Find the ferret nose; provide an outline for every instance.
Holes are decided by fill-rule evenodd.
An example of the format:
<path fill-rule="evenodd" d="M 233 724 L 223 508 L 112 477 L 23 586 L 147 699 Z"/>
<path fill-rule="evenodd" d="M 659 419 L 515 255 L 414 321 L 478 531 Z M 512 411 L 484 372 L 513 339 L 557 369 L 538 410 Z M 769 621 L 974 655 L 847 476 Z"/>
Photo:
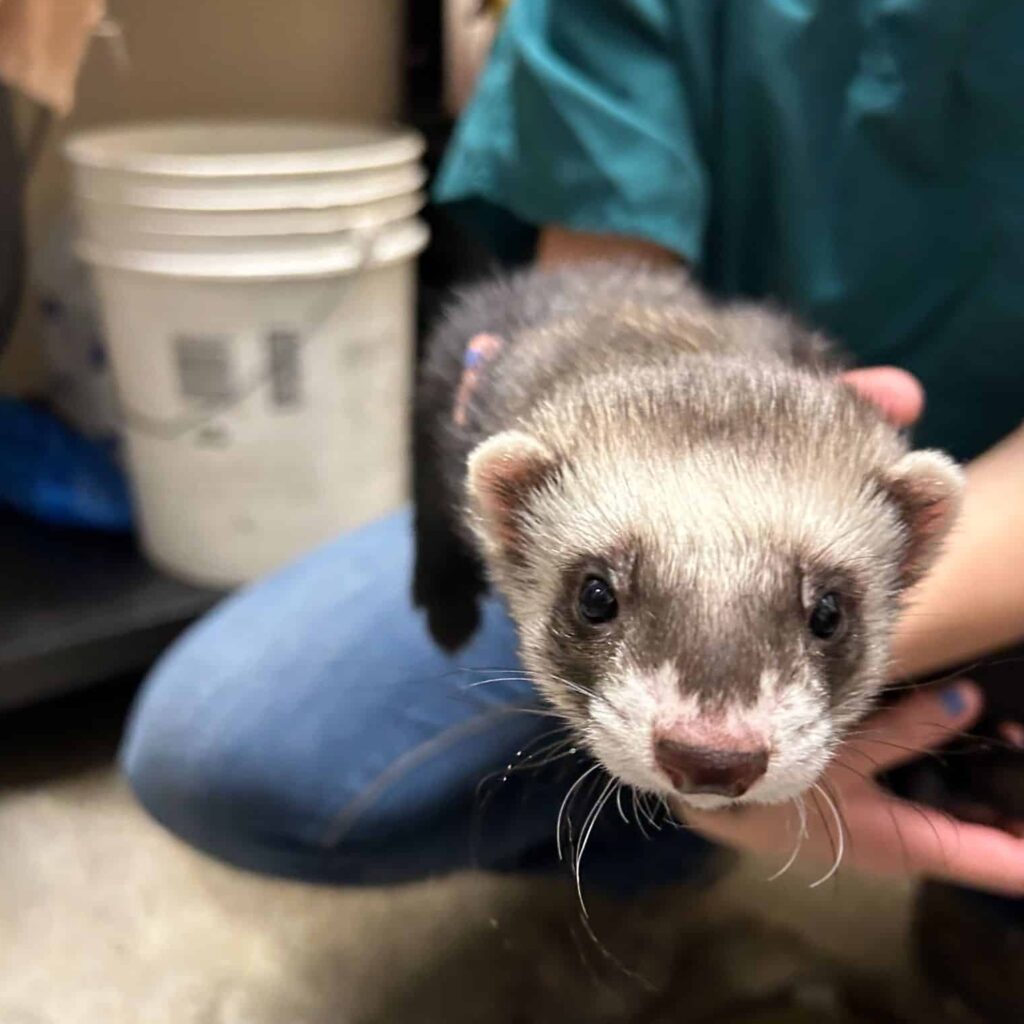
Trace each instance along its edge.
<path fill-rule="evenodd" d="M 766 749 L 742 750 L 727 750 L 692 746 L 667 738 L 655 740 L 655 761 L 681 793 L 722 795 L 729 797 L 741 797 L 766 771 L 769 757 Z"/>

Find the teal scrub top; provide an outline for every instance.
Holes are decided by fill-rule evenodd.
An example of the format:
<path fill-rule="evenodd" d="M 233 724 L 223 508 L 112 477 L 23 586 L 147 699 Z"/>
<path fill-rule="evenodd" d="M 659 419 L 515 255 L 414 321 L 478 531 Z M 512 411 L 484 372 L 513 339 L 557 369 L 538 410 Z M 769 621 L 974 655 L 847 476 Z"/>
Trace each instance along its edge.
<path fill-rule="evenodd" d="M 1014 0 L 513 0 L 476 94 L 460 122 L 435 186 L 435 197 L 485 231 L 498 251 L 510 258 L 528 257 L 539 224 L 646 237 L 689 260 L 705 284 L 718 294 L 774 298 L 833 336 L 863 364 L 896 363 L 919 375 L 928 392 L 928 407 L 914 439 L 968 459 L 1013 430 L 1024 411 L 1024 1 Z"/>

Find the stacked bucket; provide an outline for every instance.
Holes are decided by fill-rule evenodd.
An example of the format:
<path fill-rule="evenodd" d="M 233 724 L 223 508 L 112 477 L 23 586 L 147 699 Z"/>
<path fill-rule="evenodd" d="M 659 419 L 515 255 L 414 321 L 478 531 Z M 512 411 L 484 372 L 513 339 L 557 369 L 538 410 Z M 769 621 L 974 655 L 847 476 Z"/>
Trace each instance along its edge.
<path fill-rule="evenodd" d="M 78 231 L 77 250 L 92 270 L 117 388 L 142 545 L 153 561 L 180 576 L 208 585 L 231 586 L 260 576 L 323 541 L 397 507 L 407 495 L 407 422 L 414 339 L 415 261 L 428 236 L 417 214 L 423 203 L 422 140 L 413 132 L 333 125 L 270 122 L 148 125 L 78 133 L 65 146 L 72 169 Z"/>

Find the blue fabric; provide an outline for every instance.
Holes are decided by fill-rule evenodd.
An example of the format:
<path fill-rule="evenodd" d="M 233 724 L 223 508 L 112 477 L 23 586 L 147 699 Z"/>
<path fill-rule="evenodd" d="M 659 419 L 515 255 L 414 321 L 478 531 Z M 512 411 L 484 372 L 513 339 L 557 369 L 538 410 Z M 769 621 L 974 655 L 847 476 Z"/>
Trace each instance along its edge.
<path fill-rule="evenodd" d="M 890 361 L 920 376 L 930 399 L 916 439 L 969 459 L 1011 431 L 1024 415 L 1024 64 L 1024 6 L 1016 0 L 860 0 L 855 4 L 820 0 L 515 0 L 435 186 L 435 196 L 477 227 L 509 258 L 527 257 L 538 224 L 648 238 L 686 257 L 709 287 L 723 295 L 772 296 L 842 342 L 864 364 Z"/>
<path fill-rule="evenodd" d="M 569 870 L 556 856 L 555 829 L 560 805 L 569 787 L 592 762 L 571 756 L 537 768 L 547 746 L 561 737 L 558 721 L 543 714 L 529 685 L 520 680 L 512 625 L 496 600 L 487 605 L 482 627 L 471 645 L 454 658 L 436 648 L 410 601 L 411 522 L 406 511 L 343 538 L 278 575 L 229 599 L 188 633 L 154 670 L 137 703 L 123 749 L 123 766 L 142 803 L 167 827 L 202 849 L 241 867 L 315 881 L 388 884 L 472 866 L 507 871 Z M 669 824 L 646 840 L 632 820 L 626 825 L 611 801 L 590 838 L 583 866 L 585 885 L 626 892 L 685 876 L 703 868 L 710 847 L 692 834 Z M 576 836 L 597 792 L 583 784 L 570 814 Z"/>
<path fill-rule="evenodd" d="M 0 398 L 0 504 L 8 504 L 25 514 L 54 525 L 88 528 L 115 532 L 131 530 L 133 521 L 133 510 L 126 479 L 109 446 L 77 434 L 47 410 L 17 399 Z"/>

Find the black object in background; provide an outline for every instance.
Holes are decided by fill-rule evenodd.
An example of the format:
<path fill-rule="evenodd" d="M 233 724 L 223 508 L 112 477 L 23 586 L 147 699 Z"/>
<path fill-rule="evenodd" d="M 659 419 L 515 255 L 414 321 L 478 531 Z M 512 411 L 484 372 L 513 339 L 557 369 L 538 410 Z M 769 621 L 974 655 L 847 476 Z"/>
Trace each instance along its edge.
<path fill-rule="evenodd" d="M 221 595 L 164 577 L 144 560 L 131 537 L 47 526 L 8 510 L 0 510 L 0 712 L 47 697 L 145 669 L 193 618 L 210 608 Z"/>
<path fill-rule="evenodd" d="M 455 125 L 444 106 L 444 64 L 443 0 L 407 0 L 403 120 L 422 133 L 426 141 L 425 165 L 432 181 L 439 166 Z M 430 243 L 419 258 L 418 357 L 422 354 L 422 342 L 452 286 L 465 283 L 493 271 L 500 265 L 496 256 L 474 235 L 464 230 L 446 211 L 428 203 L 422 215 L 431 232 Z"/>

